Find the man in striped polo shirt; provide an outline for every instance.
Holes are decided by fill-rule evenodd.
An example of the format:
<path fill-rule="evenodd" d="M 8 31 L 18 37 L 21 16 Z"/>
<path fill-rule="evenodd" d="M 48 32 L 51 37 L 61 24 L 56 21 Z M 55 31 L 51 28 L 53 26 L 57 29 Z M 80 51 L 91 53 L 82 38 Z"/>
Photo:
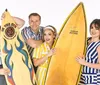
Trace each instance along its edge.
<path fill-rule="evenodd" d="M 34 48 L 39 46 L 42 42 L 42 38 L 43 30 L 42 32 L 43 28 L 44 27 L 40 26 L 41 20 L 41 16 L 37 13 L 31 13 L 29 16 L 29 26 L 24 28 L 23 28 L 21 32 L 24 39 L 25 40 L 28 51 L 32 61 L 33 50 Z M 32 62 L 36 73 L 36 71 L 37 67 L 35 67 L 33 61 Z"/>

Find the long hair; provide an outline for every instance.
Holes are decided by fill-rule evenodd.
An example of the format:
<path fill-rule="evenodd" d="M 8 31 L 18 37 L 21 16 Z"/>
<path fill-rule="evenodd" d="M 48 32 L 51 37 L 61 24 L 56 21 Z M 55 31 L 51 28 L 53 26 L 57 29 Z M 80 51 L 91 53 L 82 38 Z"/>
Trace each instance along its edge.
<path fill-rule="evenodd" d="M 91 22 L 90 27 L 91 30 L 93 23 L 95 27 L 97 30 L 100 30 L 100 19 L 95 19 Z"/>
<path fill-rule="evenodd" d="M 90 31 L 92 28 L 93 23 L 94 25 L 97 31 L 98 29 L 100 32 L 100 19 L 95 19 L 91 22 L 90 27 Z M 100 35 L 99 38 L 100 40 Z"/>
<path fill-rule="evenodd" d="M 90 26 L 90 30 L 89 28 L 90 31 L 92 28 L 93 23 L 94 25 L 96 29 L 96 30 L 100 30 L 100 19 L 95 19 L 91 22 Z M 87 40 L 87 44 L 88 46 L 91 42 L 92 37 L 88 37 Z M 99 38 L 100 40 L 100 37 Z"/>

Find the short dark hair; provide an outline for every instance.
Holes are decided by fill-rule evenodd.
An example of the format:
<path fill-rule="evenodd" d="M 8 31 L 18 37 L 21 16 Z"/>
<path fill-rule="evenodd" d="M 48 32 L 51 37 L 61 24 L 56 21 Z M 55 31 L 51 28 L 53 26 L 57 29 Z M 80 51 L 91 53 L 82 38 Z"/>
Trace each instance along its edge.
<path fill-rule="evenodd" d="M 91 22 L 90 26 L 90 30 L 92 28 L 92 24 L 94 24 L 96 29 L 97 27 L 99 31 L 100 27 L 100 19 L 95 19 Z"/>
<path fill-rule="evenodd" d="M 96 30 L 100 30 L 100 19 L 95 19 L 91 22 L 90 27 L 91 30 L 92 28 L 93 23 L 94 25 L 96 29 Z M 100 37 L 99 38 L 100 40 Z"/>
<path fill-rule="evenodd" d="M 41 16 L 37 13 L 31 13 L 28 18 L 30 19 L 31 16 L 39 16 L 39 17 L 41 21 Z"/>

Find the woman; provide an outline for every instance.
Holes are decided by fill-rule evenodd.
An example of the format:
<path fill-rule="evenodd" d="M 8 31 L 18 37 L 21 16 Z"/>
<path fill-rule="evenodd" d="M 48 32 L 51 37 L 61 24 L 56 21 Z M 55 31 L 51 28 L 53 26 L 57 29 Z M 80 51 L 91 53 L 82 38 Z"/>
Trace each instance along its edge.
<path fill-rule="evenodd" d="M 44 43 L 39 46 L 40 47 L 35 48 L 33 55 L 33 59 L 35 67 L 36 66 L 38 66 L 37 73 L 36 72 L 37 81 L 37 85 L 44 85 L 45 83 L 45 81 L 47 70 L 49 63 L 49 56 L 50 58 L 53 54 L 54 56 L 55 50 L 56 49 L 52 48 L 52 47 L 56 37 L 57 32 L 56 34 L 56 29 L 52 26 L 48 25 L 50 26 L 46 26 L 43 31 L 43 37 Z"/>
<path fill-rule="evenodd" d="M 94 19 L 90 25 L 90 29 L 91 39 L 89 45 L 88 44 L 85 60 L 83 56 L 80 56 L 75 59 L 79 62 L 79 64 L 83 65 L 83 68 L 82 73 L 80 79 L 79 85 L 100 85 L 100 19 L 95 19 L 95 21 Z"/>

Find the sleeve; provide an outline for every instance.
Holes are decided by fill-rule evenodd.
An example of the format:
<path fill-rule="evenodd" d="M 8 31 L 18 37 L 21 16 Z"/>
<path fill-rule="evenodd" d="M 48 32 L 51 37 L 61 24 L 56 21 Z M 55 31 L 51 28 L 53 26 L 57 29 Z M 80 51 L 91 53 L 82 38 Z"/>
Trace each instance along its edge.
<path fill-rule="evenodd" d="M 98 44 L 97 45 L 97 49 L 100 45 L 100 40 Z"/>
<path fill-rule="evenodd" d="M 27 27 L 26 27 L 22 29 L 21 33 L 25 41 L 26 40 L 30 38 L 32 38 L 30 29 Z"/>
<path fill-rule="evenodd" d="M 33 54 L 32 58 L 36 58 L 37 59 L 41 57 L 41 50 L 42 52 L 41 47 L 40 45 L 39 47 L 35 48 Z"/>

